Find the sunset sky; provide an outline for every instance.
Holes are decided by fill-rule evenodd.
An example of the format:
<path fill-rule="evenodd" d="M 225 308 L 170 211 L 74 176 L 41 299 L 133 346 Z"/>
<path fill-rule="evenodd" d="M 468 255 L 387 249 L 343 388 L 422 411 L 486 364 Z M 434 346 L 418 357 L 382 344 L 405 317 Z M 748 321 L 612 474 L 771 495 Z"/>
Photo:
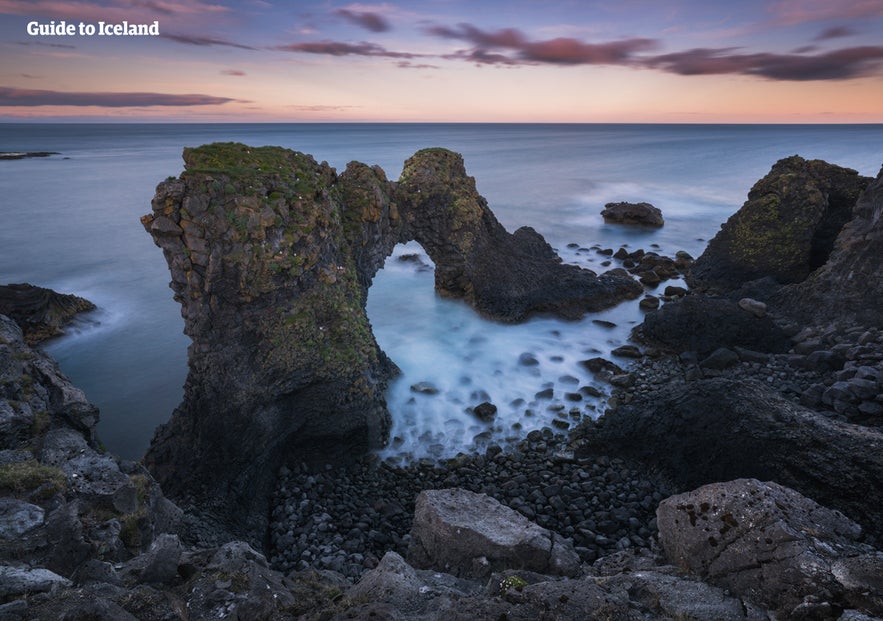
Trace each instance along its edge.
<path fill-rule="evenodd" d="M 683 122 L 883 123 L 883 0 L 614 0 L 425 0 L 370 3 L 246 0 L 0 0 L 0 121 L 43 120 L 246 122 L 366 121 L 373 122 Z M 160 36 L 29 36 L 28 22 L 51 22 L 159 24 Z"/>

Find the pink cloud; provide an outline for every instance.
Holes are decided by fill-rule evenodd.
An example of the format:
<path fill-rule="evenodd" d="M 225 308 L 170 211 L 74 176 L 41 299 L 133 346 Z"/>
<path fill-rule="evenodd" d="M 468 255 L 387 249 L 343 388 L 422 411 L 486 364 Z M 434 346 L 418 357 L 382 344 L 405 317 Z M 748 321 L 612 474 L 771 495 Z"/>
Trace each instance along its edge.
<path fill-rule="evenodd" d="M 485 64 L 501 64 L 505 65 L 534 64 L 582 65 L 589 64 L 628 64 L 634 60 L 636 53 L 654 49 L 659 45 L 654 39 L 635 38 L 597 44 L 587 43 L 574 38 L 563 37 L 546 40 L 532 41 L 517 29 L 507 28 L 492 32 L 484 31 L 470 24 L 460 24 L 455 28 L 440 26 L 429 27 L 426 31 L 435 37 L 463 40 L 476 45 L 473 49 L 459 52 L 448 57 L 459 58 Z M 492 51 L 493 49 L 513 51 L 514 56 Z"/>

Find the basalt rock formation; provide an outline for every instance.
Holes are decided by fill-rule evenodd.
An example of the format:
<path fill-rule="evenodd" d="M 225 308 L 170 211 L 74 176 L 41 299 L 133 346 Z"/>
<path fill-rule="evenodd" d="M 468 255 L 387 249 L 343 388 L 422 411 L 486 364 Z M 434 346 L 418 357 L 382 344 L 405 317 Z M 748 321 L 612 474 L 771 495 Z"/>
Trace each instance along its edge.
<path fill-rule="evenodd" d="M 883 327 L 883 313 L 880 309 L 880 301 L 883 297 L 883 279 L 879 276 L 883 270 L 883 168 L 877 177 L 865 190 L 854 206 L 852 218 L 843 228 L 835 240 L 833 250 L 827 262 L 802 282 L 784 287 L 773 296 L 773 301 L 793 317 L 806 322 L 854 322 L 861 325 Z"/>
<path fill-rule="evenodd" d="M 389 421 L 383 392 L 396 367 L 378 348 L 365 313 L 368 286 L 396 243 L 417 239 L 436 263 L 436 288 L 440 293 L 464 298 L 485 315 L 504 320 L 520 320 L 535 312 L 555 312 L 569 318 L 637 296 L 642 288 L 624 273 L 600 275 L 562 263 L 541 236 L 528 228 L 509 235 L 491 213 L 457 154 L 439 148 L 420 151 L 407 161 L 399 184 L 389 182 L 380 168 L 352 162 L 341 175 L 307 155 L 280 148 L 224 143 L 184 150 L 185 172 L 158 185 L 151 212 L 141 220 L 169 263 L 175 299 L 181 303 L 186 333 L 192 340 L 184 401 L 156 434 L 145 461 L 171 496 L 214 508 L 237 534 L 262 532 L 275 469 L 286 460 L 331 459 L 356 454 L 385 442 Z"/>
<path fill-rule="evenodd" d="M 691 287 L 724 291 L 737 290 L 743 283 L 770 276 L 782 284 L 800 282 L 826 262 L 834 246 L 834 240 L 853 215 L 853 209 L 859 196 L 871 180 L 853 170 L 833 165 L 820 160 L 805 160 L 797 155 L 776 162 L 767 175 L 753 186 L 744 205 L 724 224 L 703 253 L 694 263 L 687 280 Z"/>
<path fill-rule="evenodd" d="M 23 331 L 26 342 L 32 345 L 49 338 L 63 334 L 62 326 L 67 323 L 78 313 L 94 310 L 96 306 L 89 301 L 74 295 L 58 293 L 50 289 L 24 283 L 0 286 L 0 313 L 9 317 L 16 321 Z"/>
<path fill-rule="evenodd" d="M 879 451 L 883 438 L 879 430 L 837 421 L 792 402 L 757 382 L 738 382 L 723 377 L 684 383 L 676 383 L 606 413 L 590 442 L 594 447 L 640 460 L 669 473 L 677 484 L 686 489 L 713 482 L 742 478 L 769 480 L 792 488 L 827 506 L 841 510 L 861 524 L 872 537 L 883 538 L 883 506 L 867 499 L 883 497 L 883 457 Z"/>
<path fill-rule="evenodd" d="M 638 297 L 643 289 L 624 272 L 614 270 L 597 277 L 590 271 L 562 263 L 554 251 L 534 229 L 525 226 L 510 234 L 502 227 L 477 191 L 474 178 L 467 176 L 462 156 L 443 149 L 426 149 L 406 161 L 402 175 L 395 189 L 395 197 L 405 221 L 402 241 L 414 239 L 421 244 L 435 263 L 435 289 L 442 295 L 464 299 L 485 315 L 498 320 L 519 321 L 533 313 L 550 312 L 566 318 L 577 319 L 587 312 L 607 308 L 624 299 Z"/>

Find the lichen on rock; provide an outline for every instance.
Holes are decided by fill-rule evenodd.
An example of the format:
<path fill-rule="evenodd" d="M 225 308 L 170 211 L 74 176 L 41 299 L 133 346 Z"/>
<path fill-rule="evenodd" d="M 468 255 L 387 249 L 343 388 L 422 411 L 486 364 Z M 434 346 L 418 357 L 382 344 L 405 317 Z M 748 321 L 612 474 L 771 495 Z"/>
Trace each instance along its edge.
<path fill-rule="evenodd" d="M 745 282 L 770 276 L 781 284 L 799 282 L 826 262 L 832 250 L 836 236 L 852 216 L 853 207 L 858 197 L 871 180 L 850 169 L 839 167 L 820 160 L 805 160 L 797 155 L 777 161 L 768 174 L 753 186 L 744 205 L 724 224 L 703 253 L 695 262 L 687 279 L 691 286 L 728 291 L 736 289 Z"/>

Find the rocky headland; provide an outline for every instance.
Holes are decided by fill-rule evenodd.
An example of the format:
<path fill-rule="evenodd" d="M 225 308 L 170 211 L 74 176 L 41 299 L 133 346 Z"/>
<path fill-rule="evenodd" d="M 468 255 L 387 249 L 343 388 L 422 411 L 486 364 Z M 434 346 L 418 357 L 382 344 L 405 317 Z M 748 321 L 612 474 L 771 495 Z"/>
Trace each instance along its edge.
<path fill-rule="evenodd" d="M 0 456 L 0 619 L 695 619 L 874 619 L 883 616 L 881 411 L 883 407 L 883 341 L 879 305 L 883 171 L 875 181 L 838 167 L 793 157 L 776 164 L 698 260 L 639 251 L 598 249 L 618 267 L 601 276 L 562 264 L 538 234 L 526 228 L 509 234 L 497 223 L 456 154 L 433 148 L 410 158 L 399 182 L 389 182 L 382 170 L 352 162 L 342 175 L 300 153 L 224 143 L 185 151 L 185 173 L 161 184 L 144 224 L 167 259 L 192 346 L 184 401 L 157 435 L 143 466 L 104 453 L 94 434 L 98 412 L 43 353 L 30 347 L 15 322 L 0 316 L 1 447 Z M 377 346 L 364 313 L 367 287 L 396 242 L 417 239 L 435 261 L 438 292 L 462 298 L 483 313 L 508 322 L 548 311 L 569 318 L 634 297 L 678 274 L 686 274 L 692 290 L 671 286 L 642 300 L 646 320 L 617 355 L 632 362 L 584 361 L 615 387 L 605 416 L 569 431 L 534 431 L 510 449 L 490 444 L 482 454 L 394 467 L 364 452 L 383 441 L 388 420 L 382 390 L 396 368 Z M 765 252 L 745 230 L 768 242 Z"/>

